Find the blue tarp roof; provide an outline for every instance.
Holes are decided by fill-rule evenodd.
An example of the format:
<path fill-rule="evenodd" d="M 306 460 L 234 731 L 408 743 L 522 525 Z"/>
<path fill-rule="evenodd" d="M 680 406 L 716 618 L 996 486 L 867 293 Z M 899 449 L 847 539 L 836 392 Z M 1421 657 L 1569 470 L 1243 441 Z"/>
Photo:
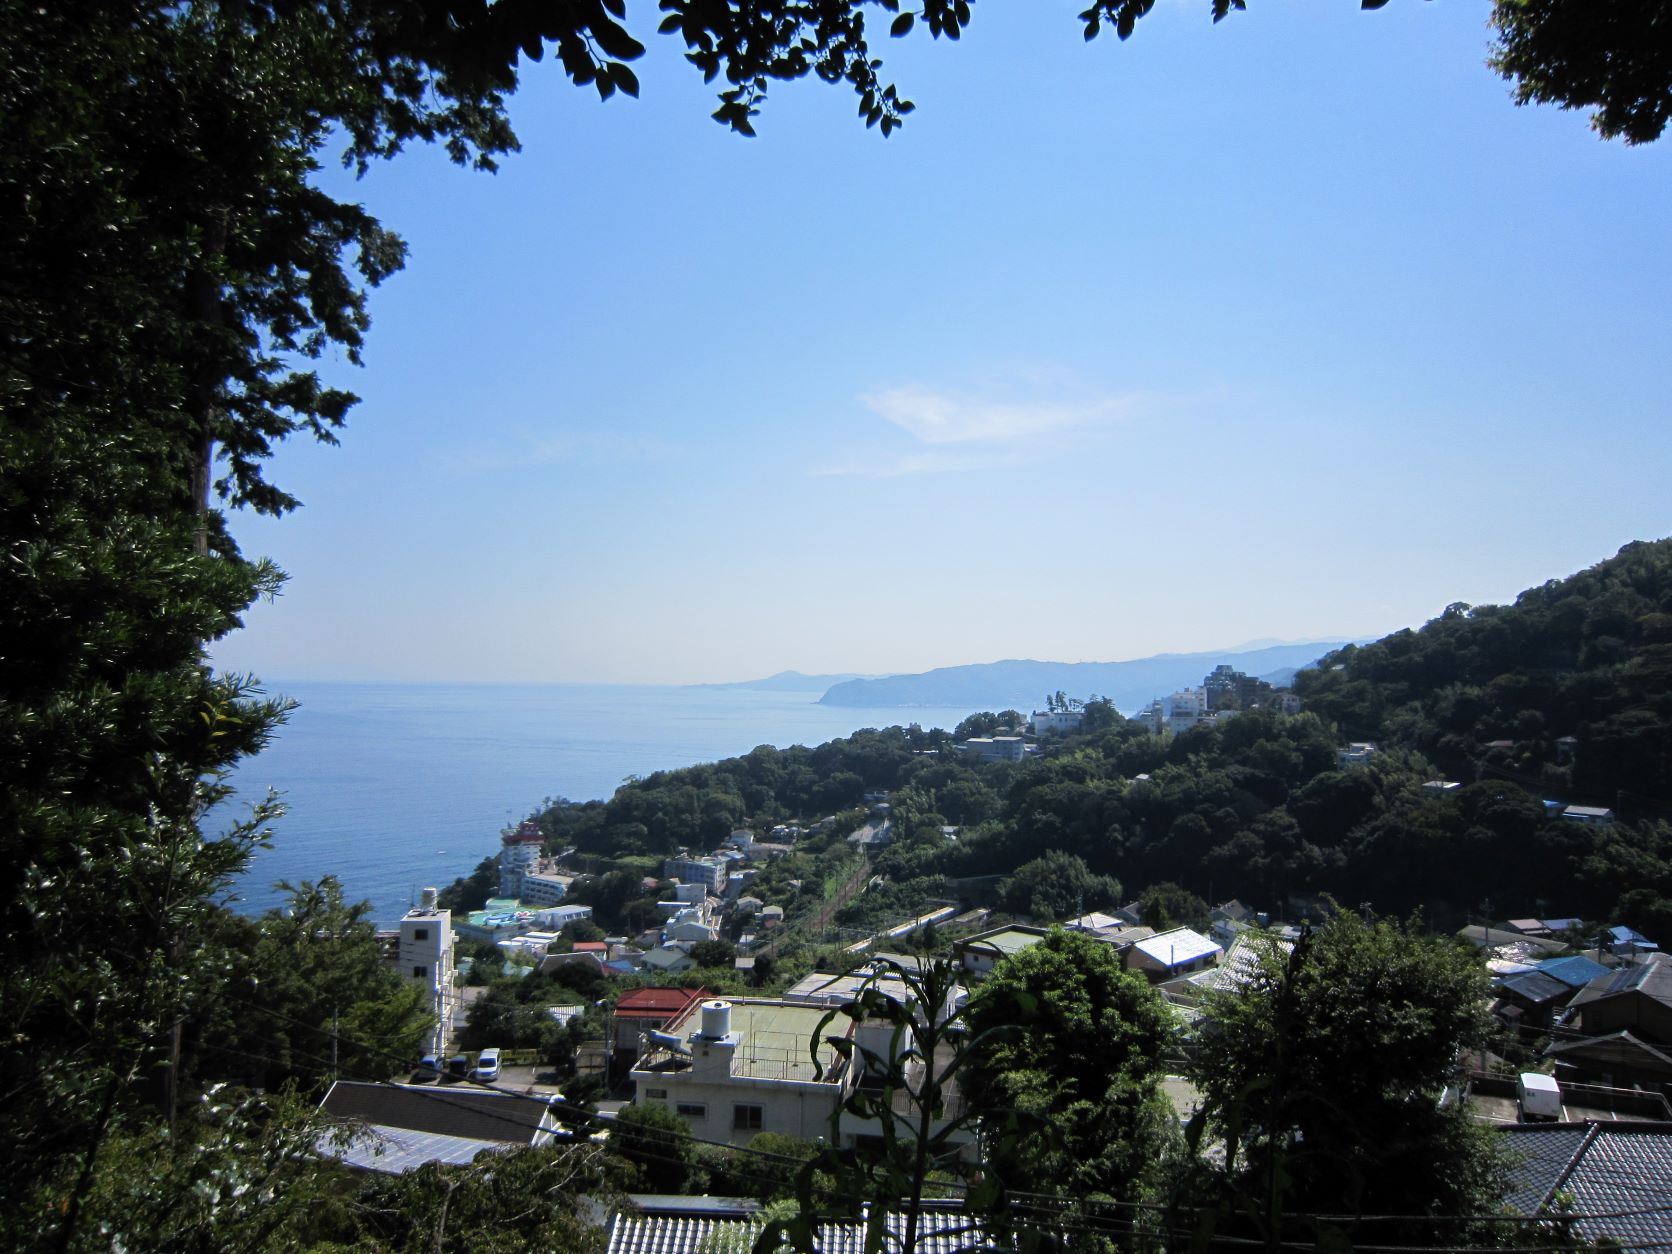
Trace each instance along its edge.
<path fill-rule="evenodd" d="M 1550 959 L 1536 964 L 1536 970 L 1554 978 L 1573 988 L 1580 988 L 1609 973 L 1609 968 L 1587 957 L 1576 955 L 1568 957 Z"/>
<path fill-rule="evenodd" d="M 1654 943 L 1634 929 L 1623 925 L 1608 929 L 1609 934 L 1615 944 L 1630 944 L 1642 948 L 1659 948 Z"/>

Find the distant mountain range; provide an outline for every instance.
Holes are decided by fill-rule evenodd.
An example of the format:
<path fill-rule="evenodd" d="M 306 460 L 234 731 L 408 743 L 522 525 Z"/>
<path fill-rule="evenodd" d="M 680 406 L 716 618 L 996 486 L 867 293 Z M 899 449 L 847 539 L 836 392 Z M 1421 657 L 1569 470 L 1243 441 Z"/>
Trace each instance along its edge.
<path fill-rule="evenodd" d="M 1014 708 L 1025 713 L 1043 706 L 1047 694 L 1061 691 L 1080 700 L 1093 694 L 1110 699 L 1123 713 L 1139 709 L 1155 698 L 1198 683 L 1222 662 L 1242 672 L 1281 684 L 1291 682 L 1295 669 L 1305 667 L 1350 641 L 1321 641 L 1308 643 L 1276 645 L 1249 650 L 1173 654 L 1109 663 L 1068 663 L 1016 660 L 940 668 L 923 673 L 871 678 L 853 678 L 832 684 L 820 699 L 821 704 L 849 707 L 949 706 L 995 709 Z"/>
<path fill-rule="evenodd" d="M 765 678 L 747 681 L 688 685 L 696 688 L 738 690 L 750 690 L 772 692 L 812 692 L 821 691 L 850 680 L 868 678 L 860 673 L 843 673 L 820 675 L 809 675 L 793 670 L 786 670 Z"/>

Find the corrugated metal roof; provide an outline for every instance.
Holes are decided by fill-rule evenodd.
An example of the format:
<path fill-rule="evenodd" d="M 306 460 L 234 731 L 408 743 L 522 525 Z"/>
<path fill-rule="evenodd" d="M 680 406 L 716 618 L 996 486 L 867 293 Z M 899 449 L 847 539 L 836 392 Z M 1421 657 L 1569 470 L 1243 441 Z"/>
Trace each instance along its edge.
<path fill-rule="evenodd" d="M 316 1139 L 316 1151 L 353 1167 L 388 1174 L 403 1174 L 431 1162 L 458 1165 L 468 1164 L 482 1153 L 513 1148 L 505 1143 L 419 1132 L 384 1126 L 371 1126 L 355 1132 L 345 1143 L 329 1132 Z"/>
<path fill-rule="evenodd" d="M 1180 928 L 1138 941 L 1133 948 L 1157 962 L 1169 966 L 1177 966 L 1222 951 L 1219 945 L 1188 928 Z"/>
<path fill-rule="evenodd" d="M 1572 986 L 1542 972 L 1532 971 L 1502 979 L 1500 987 L 1535 1005 L 1554 1001 L 1569 994 Z"/>
<path fill-rule="evenodd" d="M 1638 992 L 1668 1005 L 1672 1005 L 1672 964 L 1659 962 L 1626 965 L 1589 984 L 1578 993 L 1571 1004 L 1580 1006 L 1608 998 Z"/>
<path fill-rule="evenodd" d="M 507 1144 L 532 1144 L 551 1110 L 542 1099 L 491 1090 L 434 1085 L 412 1086 L 337 1080 L 321 1103 L 320 1112 L 335 1119 L 452 1138 Z"/>
<path fill-rule="evenodd" d="M 744 1221 L 665 1215 L 633 1215 L 622 1213 L 612 1223 L 607 1254 L 706 1254 L 702 1246 L 712 1236 L 735 1234 L 740 1249 L 747 1250 L 760 1229 Z M 978 1236 L 970 1229 L 970 1221 L 959 1213 L 930 1211 L 921 1215 L 916 1254 L 959 1254 L 978 1242 Z M 817 1244 L 823 1254 L 863 1254 L 866 1227 L 860 1220 L 819 1224 Z M 897 1243 L 904 1233 L 905 1219 L 891 1215 L 888 1226 Z"/>

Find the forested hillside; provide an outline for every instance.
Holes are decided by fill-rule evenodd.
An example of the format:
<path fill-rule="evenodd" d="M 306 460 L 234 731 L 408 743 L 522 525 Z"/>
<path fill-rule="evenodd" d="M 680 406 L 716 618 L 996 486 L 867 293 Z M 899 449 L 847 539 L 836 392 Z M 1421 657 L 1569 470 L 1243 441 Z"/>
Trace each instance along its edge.
<path fill-rule="evenodd" d="M 1672 541 L 1628 544 L 1616 557 L 1578 574 L 1524 591 L 1510 607 L 1453 605 L 1419 631 L 1402 631 L 1367 646 L 1343 648 L 1297 679 L 1309 707 L 1353 739 L 1389 740 L 1423 753 L 1452 779 L 1511 778 L 1552 795 L 1645 816 L 1666 816 L 1672 792 Z M 1563 736 L 1575 739 L 1564 751 Z"/>
<path fill-rule="evenodd" d="M 953 735 L 914 728 L 871 729 L 815 748 L 757 749 L 744 757 L 630 781 L 607 803 L 555 804 L 537 817 L 553 842 L 605 857 L 659 854 L 717 843 L 736 825 L 761 826 L 855 807 L 867 790 L 890 789 L 895 839 L 876 862 L 901 913 L 918 897 L 976 893 L 1025 912 L 1062 914 L 1159 885 L 1180 885 L 1183 899 L 1238 897 L 1281 916 L 1303 914 L 1320 894 L 1394 913 L 1422 908 L 1438 923 L 1524 914 L 1584 915 L 1672 934 L 1672 540 L 1630 545 L 1604 564 L 1522 594 L 1513 606 L 1451 607 L 1423 628 L 1334 653 L 1296 679 L 1306 712 L 1290 716 L 1260 708 L 1169 738 L 1156 737 L 1097 702 L 1081 735 L 1048 739 L 1041 754 L 1022 764 L 976 762 L 952 748 L 962 735 L 991 733 L 998 716 L 975 716 Z M 1546 800 L 1614 808 L 1618 822 L 1594 827 L 1551 816 Z M 1375 740 L 1379 750 L 1364 764 L 1339 765 L 1336 750 L 1348 740 Z"/>

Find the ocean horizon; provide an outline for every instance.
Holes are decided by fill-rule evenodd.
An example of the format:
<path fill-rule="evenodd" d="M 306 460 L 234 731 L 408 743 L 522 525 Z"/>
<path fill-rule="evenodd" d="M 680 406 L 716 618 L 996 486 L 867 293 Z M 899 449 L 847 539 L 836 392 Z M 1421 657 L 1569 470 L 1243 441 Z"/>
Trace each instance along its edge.
<path fill-rule="evenodd" d="M 211 836 L 270 788 L 280 795 L 287 813 L 273 825 L 272 847 L 259 851 L 235 885 L 232 905 L 243 913 L 261 913 L 285 899 L 275 884 L 337 876 L 350 900 L 368 900 L 377 921 L 399 919 L 424 886 L 444 887 L 499 849 L 499 832 L 535 811 L 547 798 L 607 799 L 626 778 L 743 754 L 759 745 L 815 745 L 861 728 L 902 724 L 953 728 L 971 707 L 844 708 L 817 705 L 821 693 L 644 684 L 498 684 L 270 681 L 265 691 L 299 702 L 266 751 L 241 765 L 234 781 L 239 795 L 207 815 L 206 830 Z"/>

